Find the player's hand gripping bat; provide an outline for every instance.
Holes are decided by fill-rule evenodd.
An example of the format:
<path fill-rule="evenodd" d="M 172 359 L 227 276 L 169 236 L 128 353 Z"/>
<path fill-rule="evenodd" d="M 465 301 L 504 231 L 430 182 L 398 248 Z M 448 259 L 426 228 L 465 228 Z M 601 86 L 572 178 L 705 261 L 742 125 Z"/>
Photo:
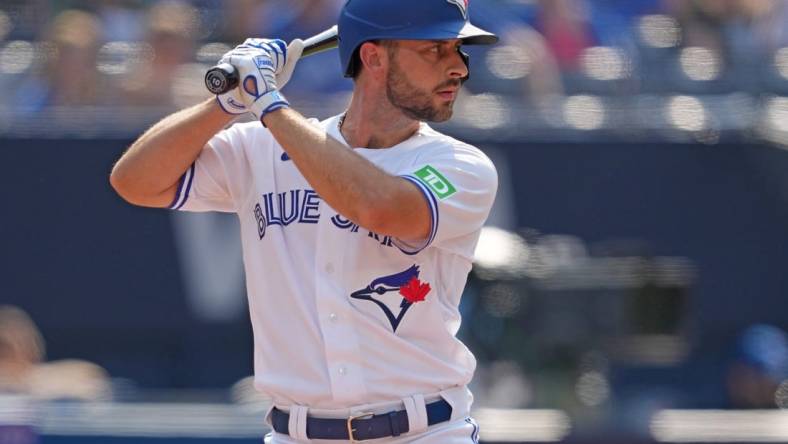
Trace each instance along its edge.
<path fill-rule="evenodd" d="M 237 86 L 239 82 L 239 77 L 237 69 L 233 66 L 227 63 L 223 63 L 211 68 L 206 72 L 205 79 L 206 88 L 213 94 L 218 95 L 223 94 L 231 90 Z M 323 51 L 335 48 L 338 46 L 337 26 L 336 25 L 324 31 L 305 40 L 302 57 L 310 56 Z"/>

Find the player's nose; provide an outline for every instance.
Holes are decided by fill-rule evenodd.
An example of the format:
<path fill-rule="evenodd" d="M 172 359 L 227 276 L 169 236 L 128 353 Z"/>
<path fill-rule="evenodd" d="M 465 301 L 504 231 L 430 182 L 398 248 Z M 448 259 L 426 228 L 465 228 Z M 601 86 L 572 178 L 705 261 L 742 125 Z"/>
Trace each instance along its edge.
<path fill-rule="evenodd" d="M 467 77 L 469 72 L 465 61 L 459 51 L 453 51 L 451 56 L 450 61 L 448 68 L 448 73 L 450 78 L 457 78 L 459 79 Z"/>

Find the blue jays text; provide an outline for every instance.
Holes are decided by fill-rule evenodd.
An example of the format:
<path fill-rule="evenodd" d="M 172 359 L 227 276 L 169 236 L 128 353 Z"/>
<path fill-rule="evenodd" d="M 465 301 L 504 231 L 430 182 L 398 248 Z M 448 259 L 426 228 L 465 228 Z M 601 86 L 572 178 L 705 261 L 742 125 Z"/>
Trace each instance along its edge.
<path fill-rule="evenodd" d="M 314 190 L 306 189 L 299 189 L 278 193 L 268 193 L 262 195 L 262 201 L 255 204 L 253 211 L 257 226 L 259 239 L 264 239 L 268 227 L 278 226 L 284 229 L 292 223 L 307 224 L 317 224 L 320 218 L 319 210 L 321 199 Z M 359 231 L 358 225 L 336 213 L 331 219 L 334 226 L 341 229 L 348 229 L 355 233 Z M 392 241 L 390 236 L 382 236 L 370 231 L 368 237 L 375 239 L 382 245 L 392 247 Z"/>

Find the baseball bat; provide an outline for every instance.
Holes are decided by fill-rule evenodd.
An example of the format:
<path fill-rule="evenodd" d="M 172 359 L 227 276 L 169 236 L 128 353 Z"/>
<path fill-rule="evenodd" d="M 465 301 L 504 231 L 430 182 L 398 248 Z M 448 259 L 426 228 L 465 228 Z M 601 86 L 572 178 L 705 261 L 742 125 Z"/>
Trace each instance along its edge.
<path fill-rule="evenodd" d="M 222 63 L 211 68 L 206 72 L 205 79 L 206 88 L 212 93 L 218 95 L 228 92 L 237 86 L 239 82 L 239 75 L 237 69 L 229 63 Z M 305 57 L 338 47 L 338 33 L 336 25 L 318 34 L 304 40 L 304 49 L 301 57 Z"/>

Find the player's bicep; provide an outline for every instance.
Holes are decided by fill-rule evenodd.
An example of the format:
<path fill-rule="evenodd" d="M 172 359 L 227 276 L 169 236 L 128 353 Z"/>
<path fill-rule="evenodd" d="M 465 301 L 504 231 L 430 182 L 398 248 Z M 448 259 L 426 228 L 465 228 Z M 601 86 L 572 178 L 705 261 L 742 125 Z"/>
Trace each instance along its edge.
<path fill-rule="evenodd" d="M 165 190 L 157 196 L 151 197 L 148 205 L 143 205 L 157 208 L 170 208 L 175 198 L 178 187 L 177 183 Z"/>
<path fill-rule="evenodd" d="M 237 146 L 228 140 L 227 130 L 215 137 L 208 143 L 192 165 L 185 171 L 176 185 L 169 190 L 167 196 L 170 200 L 167 204 L 168 208 L 175 210 L 196 211 L 211 211 L 234 212 L 239 198 L 243 191 L 248 188 L 249 170 L 249 165 L 242 146 Z"/>
<path fill-rule="evenodd" d="M 408 191 L 408 199 L 405 211 L 401 211 L 398 220 L 400 226 L 398 231 L 392 231 L 391 235 L 397 247 L 406 254 L 416 254 L 432 242 L 436 234 L 438 221 L 437 204 L 433 195 L 420 181 L 411 176 L 403 176 L 399 178 L 404 186 Z"/>
<path fill-rule="evenodd" d="M 428 239 L 432 228 L 434 219 L 429 201 L 429 195 L 422 188 L 420 184 L 407 177 L 398 177 L 398 200 L 391 208 L 393 214 L 387 216 L 388 226 L 384 233 L 411 243 L 418 243 Z"/>
<path fill-rule="evenodd" d="M 199 212 L 208 211 L 234 212 L 236 208 L 236 201 L 233 190 L 239 188 L 232 182 L 242 180 L 247 175 L 243 173 L 243 168 L 235 169 L 228 167 L 221 159 L 217 159 L 213 150 L 206 147 L 200 157 L 185 171 L 173 192 L 168 195 L 171 199 L 167 207 L 174 210 L 195 211 Z M 237 172 L 233 175 L 231 171 Z"/>
<path fill-rule="evenodd" d="M 180 179 L 179 181 L 157 194 L 147 194 L 141 197 L 137 196 L 133 198 L 126 198 L 126 200 L 135 205 L 144 207 L 157 208 L 170 208 L 177 195 Z"/>

